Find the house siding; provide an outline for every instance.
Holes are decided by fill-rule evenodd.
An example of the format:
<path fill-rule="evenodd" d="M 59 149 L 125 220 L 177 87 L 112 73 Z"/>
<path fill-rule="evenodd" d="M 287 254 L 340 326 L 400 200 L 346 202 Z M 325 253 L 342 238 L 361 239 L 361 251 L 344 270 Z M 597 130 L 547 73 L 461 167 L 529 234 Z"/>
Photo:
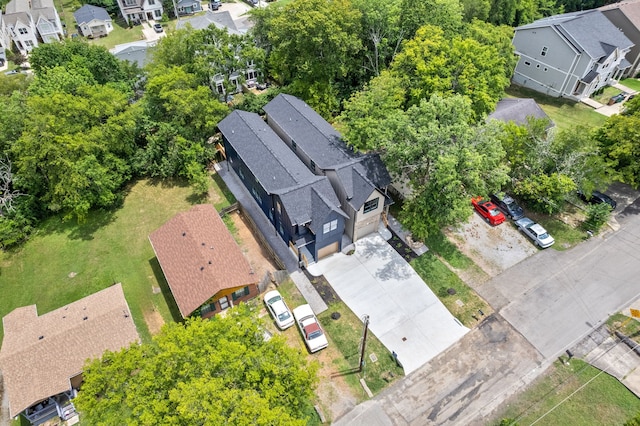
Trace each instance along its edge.
<path fill-rule="evenodd" d="M 341 244 L 342 236 L 345 230 L 345 221 L 342 216 L 335 212 L 331 212 L 325 219 L 320 227 L 315 239 L 315 248 L 313 252 L 315 258 L 319 260 L 319 252 L 325 247 L 327 247 L 337 243 L 337 251 L 341 251 Z M 337 226 L 335 230 L 331 230 L 327 233 L 322 232 L 324 224 L 330 223 L 335 220 L 337 221 Z"/>
<path fill-rule="evenodd" d="M 377 231 L 384 208 L 385 196 L 377 190 L 374 190 L 357 213 L 358 220 L 355 224 L 353 242 L 373 232 Z M 378 199 L 378 207 L 364 214 L 364 208 L 367 202 Z"/>
<path fill-rule="evenodd" d="M 627 69 L 623 75 L 625 77 L 634 77 L 640 70 L 640 28 L 637 28 L 625 15 L 620 9 L 612 9 L 608 10 L 602 10 L 602 13 L 617 27 L 635 44 L 626 55 L 626 59 L 633 65 Z M 640 8 L 640 4 L 636 6 Z"/>
<path fill-rule="evenodd" d="M 246 286 L 241 286 L 230 289 L 226 289 L 219 292 L 206 302 L 197 310 L 193 313 L 196 315 L 206 319 L 214 316 L 219 313 L 240 303 L 245 302 L 256 297 L 260 294 L 257 284 L 250 284 Z M 233 300 L 233 293 L 244 288 L 247 286 L 249 293 Z M 224 308 L 225 303 L 220 300 L 226 297 L 226 308 Z M 201 313 L 204 307 L 208 307 L 205 313 Z"/>

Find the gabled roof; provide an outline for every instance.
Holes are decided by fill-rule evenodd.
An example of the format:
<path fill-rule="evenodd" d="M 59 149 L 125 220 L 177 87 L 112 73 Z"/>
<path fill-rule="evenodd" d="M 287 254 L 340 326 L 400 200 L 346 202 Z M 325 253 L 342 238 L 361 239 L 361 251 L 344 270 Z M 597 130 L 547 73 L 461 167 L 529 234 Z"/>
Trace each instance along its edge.
<path fill-rule="evenodd" d="M 377 154 L 367 154 L 363 155 L 355 152 L 345 144 L 339 132 L 303 101 L 295 96 L 284 94 L 279 94 L 263 108 L 267 115 L 267 121 L 282 129 L 296 144 L 298 149 L 302 150 L 321 170 L 337 170 L 349 165 L 360 163 L 366 179 L 370 180 L 377 188 L 382 188 L 390 184 L 391 178 L 383 163 Z"/>
<path fill-rule="evenodd" d="M 518 27 L 515 31 L 547 27 L 555 28 L 572 46 L 580 52 L 585 52 L 592 58 L 596 60 L 610 54 L 614 48 L 627 49 L 631 48 L 634 44 L 598 10 L 583 11 L 556 15 L 538 20 L 530 24 Z"/>
<path fill-rule="evenodd" d="M 179 20 L 176 25 L 176 29 L 186 28 L 188 23 L 194 30 L 200 30 L 208 28 L 210 25 L 214 25 L 220 29 L 227 29 L 230 34 L 241 34 L 245 33 L 247 29 L 242 25 L 238 26 L 228 11 L 215 12 L 208 10 L 205 14 L 191 18 Z"/>
<path fill-rule="evenodd" d="M 339 207 L 340 203 L 327 178 L 316 176 L 314 181 L 278 191 L 277 193 L 289 218 L 293 225 L 303 225 L 311 222 L 311 230 L 316 234 L 318 227 L 322 226 L 329 212 L 333 211 L 346 218 L 349 218 Z"/>
<path fill-rule="evenodd" d="M 251 170 L 266 191 L 274 193 L 281 189 L 293 187 L 299 184 L 314 181 L 318 178 L 308 169 L 258 114 L 243 111 L 235 110 L 219 123 L 218 127 L 245 163 Z"/>
<path fill-rule="evenodd" d="M 359 210 L 371 194 L 376 188 L 369 179 L 367 179 L 363 168 L 359 163 L 347 165 L 336 170 L 336 173 L 343 189 L 344 189 L 348 202 L 356 211 Z"/>
<path fill-rule="evenodd" d="M 552 127 L 553 123 L 548 116 L 533 99 L 527 98 L 522 99 L 518 98 L 505 98 L 500 100 L 497 104 L 494 112 L 487 116 L 487 121 L 493 119 L 501 121 L 506 123 L 512 121 L 518 125 L 523 125 L 527 124 L 527 119 L 531 117 L 539 119 L 548 119 Z"/>
<path fill-rule="evenodd" d="M 154 42 L 139 41 L 117 45 L 112 49 L 110 51 L 114 56 L 121 60 L 137 64 L 140 68 L 144 67 L 149 60 L 149 49 Z"/>
<path fill-rule="evenodd" d="M 636 29 L 640 30 L 640 0 L 630 0 L 603 6 L 597 9 L 605 13 L 608 11 L 617 9 L 621 11 L 627 18 L 636 28 Z"/>
<path fill-rule="evenodd" d="M 0 351 L 0 365 L 4 378 L 4 383 L 9 399 L 10 416 L 14 417 L 30 406 L 50 397 L 71 389 L 70 379 L 81 373 L 86 359 L 100 357 L 105 350 L 116 351 L 140 340 L 123 292 L 121 284 L 117 284 L 48 313 L 38 316 L 36 305 L 17 308 L 3 318 L 4 336 L 2 347 Z"/>
<path fill-rule="evenodd" d="M 5 13 L 6 15 L 10 14 L 23 12 L 28 13 L 30 10 L 30 5 L 28 0 L 11 0 L 6 4 L 5 9 Z"/>
<path fill-rule="evenodd" d="M 112 21 L 108 13 L 104 8 L 86 4 L 80 8 L 73 13 L 76 21 L 79 25 L 84 23 L 88 23 L 94 20 L 107 21 Z"/>
<path fill-rule="evenodd" d="M 185 318 L 220 291 L 257 283 L 259 279 L 254 273 L 236 242 L 224 224 L 218 213 L 211 204 L 193 206 L 190 210 L 178 214 L 149 236 L 150 241 L 181 314 Z"/>

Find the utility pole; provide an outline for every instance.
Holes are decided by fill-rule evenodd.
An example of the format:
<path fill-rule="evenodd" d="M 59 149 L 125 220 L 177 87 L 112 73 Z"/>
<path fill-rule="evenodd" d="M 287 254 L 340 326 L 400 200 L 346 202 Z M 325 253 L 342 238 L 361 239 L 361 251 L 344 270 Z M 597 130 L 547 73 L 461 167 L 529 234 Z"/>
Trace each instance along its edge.
<path fill-rule="evenodd" d="M 362 372 L 362 371 L 364 367 L 364 356 L 365 352 L 367 335 L 368 331 L 369 320 L 369 316 L 365 314 L 363 317 L 363 334 L 361 342 L 361 347 L 359 363 L 358 372 Z"/>

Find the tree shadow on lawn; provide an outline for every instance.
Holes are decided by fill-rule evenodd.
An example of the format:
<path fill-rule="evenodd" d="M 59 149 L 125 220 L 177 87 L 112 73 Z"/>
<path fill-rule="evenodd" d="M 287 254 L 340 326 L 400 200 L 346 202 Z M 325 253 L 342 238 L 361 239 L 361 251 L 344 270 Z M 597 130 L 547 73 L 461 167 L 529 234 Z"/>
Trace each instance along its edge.
<path fill-rule="evenodd" d="M 67 234 L 67 237 L 72 240 L 81 240 L 86 241 L 93 240 L 95 232 L 115 221 L 116 217 L 116 213 L 120 206 L 107 210 L 108 209 L 93 210 L 84 222 L 79 222 L 75 219 L 63 219 L 62 215 L 57 215 L 46 220 L 40 230 L 41 235 L 60 234 Z"/>
<path fill-rule="evenodd" d="M 166 279 L 158 261 L 155 256 L 148 261 L 153 271 L 155 278 L 159 285 L 164 298 L 172 317 L 175 322 L 179 323 L 183 321 L 182 316 L 170 289 Z"/>

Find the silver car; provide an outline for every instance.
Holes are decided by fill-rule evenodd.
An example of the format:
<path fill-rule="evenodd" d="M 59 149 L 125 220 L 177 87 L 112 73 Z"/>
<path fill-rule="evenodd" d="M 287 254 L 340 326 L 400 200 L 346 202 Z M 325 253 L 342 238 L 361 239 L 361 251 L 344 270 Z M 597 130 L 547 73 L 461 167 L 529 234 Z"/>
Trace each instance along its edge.
<path fill-rule="evenodd" d="M 547 248 L 554 244 L 555 241 L 542 226 L 536 223 L 532 220 L 526 217 L 523 217 L 515 222 L 516 226 L 530 238 L 532 239 L 535 244 L 542 248 Z"/>

